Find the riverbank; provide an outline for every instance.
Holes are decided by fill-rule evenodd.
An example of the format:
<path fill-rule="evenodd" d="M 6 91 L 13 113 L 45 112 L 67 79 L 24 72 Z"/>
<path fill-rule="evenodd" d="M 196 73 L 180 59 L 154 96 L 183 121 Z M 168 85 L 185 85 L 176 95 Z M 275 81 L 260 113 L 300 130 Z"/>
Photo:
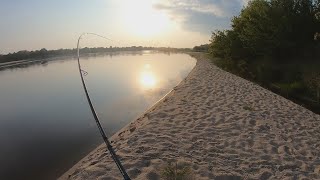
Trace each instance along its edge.
<path fill-rule="evenodd" d="M 320 178 L 320 116 L 296 104 L 253 83 L 224 71 L 213 65 L 202 54 L 194 54 L 198 61 L 196 65 L 187 78 L 176 87 L 169 94 L 143 115 L 112 136 L 112 143 L 131 178 L 136 179 L 159 179 L 162 171 L 169 161 L 177 161 L 192 169 L 192 179 L 221 179 L 225 178 L 244 179 L 268 179 L 303 178 L 316 179 Z M 104 145 L 101 145 L 62 176 L 61 179 L 121 179 L 120 175 Z"/>

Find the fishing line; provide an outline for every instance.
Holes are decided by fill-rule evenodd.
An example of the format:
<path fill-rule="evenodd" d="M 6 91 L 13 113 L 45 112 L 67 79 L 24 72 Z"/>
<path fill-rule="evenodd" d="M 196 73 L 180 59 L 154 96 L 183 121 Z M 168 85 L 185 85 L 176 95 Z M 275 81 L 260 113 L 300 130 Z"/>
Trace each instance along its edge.
<path fill-rule="evenodd" d="M 94 35 L 105 39 L 113 42 L 116 42 L 106 37 L 93 33 L 84 33 L 79 36 L 77 44 L 77 49 L 78 67 L 81 79 L 82 84 L 84 89 L 87 100 L 90 107 L 91 111 L 99 130 L 102 137 L 110 153 L 112 158 L 116 164 L 120 172 L 125 180 L 131 180 L 121 163 L 116 154 L 103 129 L 100 122 L 98 117 L 91 100 L 85 83 L 83 76 L 88 74 L 87 72 L 81 69 L 80 58 L 80 51 L 79 46 L 82 36 L 90 34 L 90 35 Z"/>

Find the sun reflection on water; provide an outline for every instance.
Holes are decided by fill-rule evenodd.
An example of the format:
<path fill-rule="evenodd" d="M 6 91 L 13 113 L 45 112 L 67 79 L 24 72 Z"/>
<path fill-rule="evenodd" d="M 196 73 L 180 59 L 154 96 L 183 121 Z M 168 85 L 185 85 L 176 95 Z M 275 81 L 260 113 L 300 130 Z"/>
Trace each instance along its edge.
<path fill-rule="evenodd" d="M 151 65 L 149 64 L 145 64 L 144 66 L 144 70 L 141 72 L 140 77 L 140 82 L 143 88 L 151 89 L 155 87 L 157 82 L 156 77 L 152 71 L 151 70 Z"/>

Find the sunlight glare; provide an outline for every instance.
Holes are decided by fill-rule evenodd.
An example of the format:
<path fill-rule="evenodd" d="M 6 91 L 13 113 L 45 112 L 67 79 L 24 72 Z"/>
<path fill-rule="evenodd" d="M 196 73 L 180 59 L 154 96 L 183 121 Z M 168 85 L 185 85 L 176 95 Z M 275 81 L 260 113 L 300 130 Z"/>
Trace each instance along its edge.
<path fill-rule="evenodd" d="M 149 64 L 145 64 L 144 67 L 146 69 L 150 69 L 151 67 L 151 65 Z"/>
<path fill-rule="evenodd" d="M 147 37 L 155 35 L 162 33 L 168 29 L 170 24 L 170 20 L 168 16 L 162 12 L 160 11 L 154 10 L 152 2 L 154 1 L 148 0 L 137 0 L 133 1 L 126 1 L 124 5 L 123 10 L 124 26 L 129 33 L 143 37 Z"/>
<path fill-rule="evenodd" d="M 140 81 L 143 87 L 146 88 L 153 88 L 156 84 L 156 80 L 154 75 L 150 72 L 144 71 L 146 72 L 142 72 L 141 74 Z"/>

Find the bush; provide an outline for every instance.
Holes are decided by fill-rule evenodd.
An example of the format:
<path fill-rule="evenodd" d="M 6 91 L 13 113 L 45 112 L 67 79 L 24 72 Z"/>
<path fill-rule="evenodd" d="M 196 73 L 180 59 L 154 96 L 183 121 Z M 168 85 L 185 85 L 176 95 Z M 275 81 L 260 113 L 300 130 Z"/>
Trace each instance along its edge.
<path fill-rule="evenodd" d="M 182 180 L 193 179 L 192 176 L 192 172 L 190 167 L 189 167 L 185 164 L 171 163 L 171 162 L 166 165 L 161 172 L 161 177 L 166 180 Z"/>

